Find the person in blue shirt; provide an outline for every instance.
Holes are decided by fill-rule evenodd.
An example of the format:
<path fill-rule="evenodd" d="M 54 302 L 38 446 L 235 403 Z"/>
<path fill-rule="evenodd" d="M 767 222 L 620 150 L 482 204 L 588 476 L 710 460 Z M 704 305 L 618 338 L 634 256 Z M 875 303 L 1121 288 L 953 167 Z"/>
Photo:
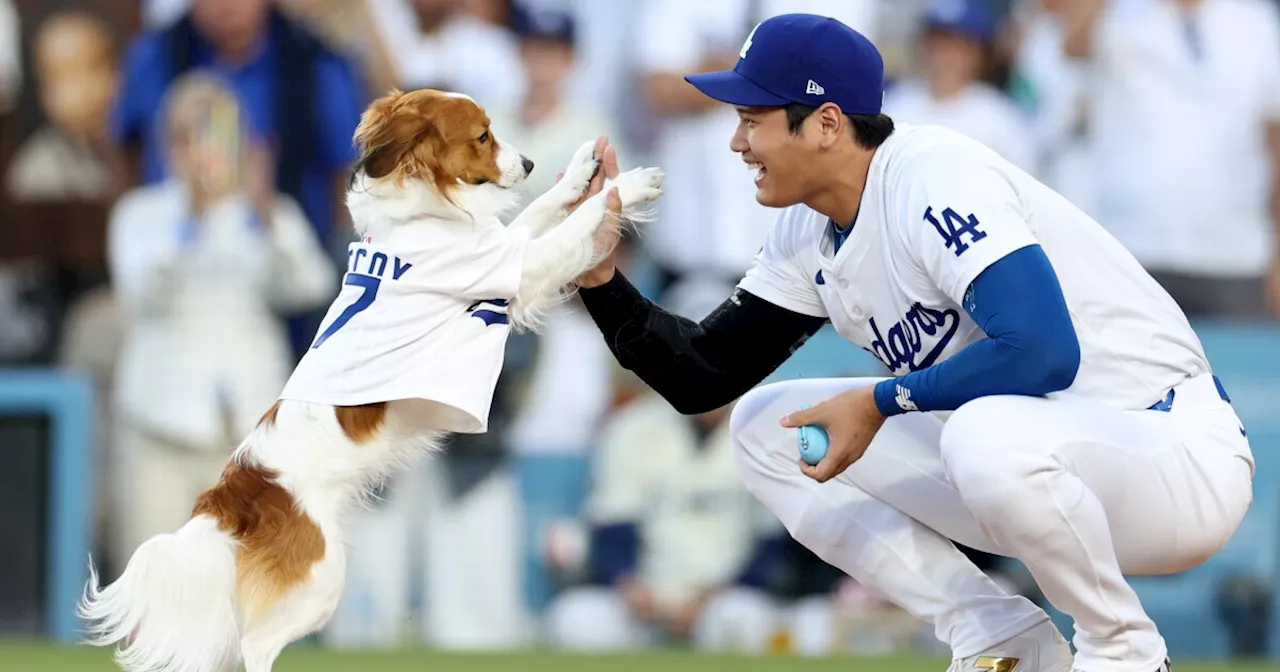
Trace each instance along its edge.
<path fill-rule="evenodd" d="M 947 128 L 899 124 L 882 113 L 885 67 L 876 46 L 831 17 L 788 13 L 765 20 L 746 39 L 733 70 L 686 76 L 699 91 L 736 109 L 740 122 L 728 144 L 754 174 L 758 203 L 782 209 L 754 263 L 728 300 L 699 323 L 664 312 L 641 295 L 607 259 L 579 279 L 582 300 L 615 356 L 683 413 L 697 413 L 744 394 L 730 417 L 734 453 L 745 485 L 780 519 L 791 535 L 823 559 L 930 624 L 953 652 L 952 670 L 1016 670 L 1030 672 L 1168 672 L 1168 647 L 1124 575 L 1179 573 L 1205 562 L 1228 542 L 1251 504 L 1254 463 L 1248 438 L 1188 321 L 1175 302 L 1119 243 L 1085 213 L 989 148 Z M 825 323 L 884 363 L 891 377 L 793 380 L 753 388 Z M 1022 560 L 1048 601 L 1075 620 L 1074 654 L 1043 609 L 998 587 L 952 543 Z M 606 143 L 600 149 L 602 179 L 616 174 L 617 155 Z M 818 450 L 802 452 L 801 429 Z"/>
<path fill-rule="evenodd" d="M 342 183 L 355 158 L 352 136 L 370 96 L 351 62 L 280 11 L 268 0 L 194 0 L 190 11 L 162 30 L 143 33 L 130 44 L 123 63 L 120 93 L 111 118 L 111 132 L 118 145 L 139 151 L 139 183 L 159 183 L 170 173 L 161 109 L 169 84 L 190 69 L 207 69 L 224 77 L 240 99 L 253 131 L 271 150 L 276 160 L 275 185 L 279 191 L 293 197 L 301 206 L 322 241 L 335 251 L 335 274 L 350 236 L 346 217 L 339 208 Z M 297 352 L 305 351 L 322 316 L 323 310 L 291 319 L 290 330 Z"/>

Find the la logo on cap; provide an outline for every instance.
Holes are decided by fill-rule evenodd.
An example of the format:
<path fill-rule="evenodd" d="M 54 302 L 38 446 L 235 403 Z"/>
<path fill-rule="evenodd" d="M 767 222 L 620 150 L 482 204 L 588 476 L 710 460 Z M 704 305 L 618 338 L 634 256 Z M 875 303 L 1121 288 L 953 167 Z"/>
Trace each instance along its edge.
<path fill-rule="evenodd" d="M 748 35 L 740 51 L 739 56 L 740 59 L 745 59 L 753 43 L 753 37 L 760 24 L 757 24 Z"/>

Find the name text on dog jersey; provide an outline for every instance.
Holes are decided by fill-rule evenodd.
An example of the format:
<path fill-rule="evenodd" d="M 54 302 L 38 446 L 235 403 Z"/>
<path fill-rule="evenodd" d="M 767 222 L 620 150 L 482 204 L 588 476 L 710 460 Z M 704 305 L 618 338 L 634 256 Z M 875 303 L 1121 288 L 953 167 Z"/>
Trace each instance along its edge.
<path fill-rule="evenodd" d="M 398 280 L 412 267 L 412 263 L 406 262 L 397 256 L 388 257 L 386 253 L 378 252 L 371 253 L 369 249 L 364 247 L 357 247 L 348 251 L 348 272 L 383 278 L 390 264 L 392 271 L 392 280 Z"/>

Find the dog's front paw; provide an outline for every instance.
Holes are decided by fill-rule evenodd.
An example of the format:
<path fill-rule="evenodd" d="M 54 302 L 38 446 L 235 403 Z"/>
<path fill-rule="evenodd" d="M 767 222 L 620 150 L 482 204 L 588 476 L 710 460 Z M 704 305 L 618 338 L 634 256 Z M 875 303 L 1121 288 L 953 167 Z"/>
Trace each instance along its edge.
<path fill-rule="evenodd" d="M 637 168 L 620 174 L 616 179 L 606 183 L 604 190 L 607 194 L 609 189 L 617 186 L 624 214 L 629 215 L 658 199 L 662 194 L 662 189 L 665 173 L 659 168 Z"/>
<path fill-rule="evenodd" d="M 595 141 L 589 141 L 581 146 L 575 153 L 569 163 L 562 178 L 554 188 L 557 200 L 562 202 L 562 207 L 566 207 L 578 201 L 585 193 L 592 179 L 599 168 L 600 162 L 594 156 Z"/>

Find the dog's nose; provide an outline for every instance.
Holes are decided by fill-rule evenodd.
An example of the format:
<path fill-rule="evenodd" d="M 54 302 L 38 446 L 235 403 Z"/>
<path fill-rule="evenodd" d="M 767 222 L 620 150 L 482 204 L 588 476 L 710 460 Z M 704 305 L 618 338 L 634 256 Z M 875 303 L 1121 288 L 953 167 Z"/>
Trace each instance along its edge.
<path fill-rule="evenodd" d="M 522 156 L 522 164 L 525 174 L 530 175 L 535 165 L 533 161 L 526 157 Z"/>

